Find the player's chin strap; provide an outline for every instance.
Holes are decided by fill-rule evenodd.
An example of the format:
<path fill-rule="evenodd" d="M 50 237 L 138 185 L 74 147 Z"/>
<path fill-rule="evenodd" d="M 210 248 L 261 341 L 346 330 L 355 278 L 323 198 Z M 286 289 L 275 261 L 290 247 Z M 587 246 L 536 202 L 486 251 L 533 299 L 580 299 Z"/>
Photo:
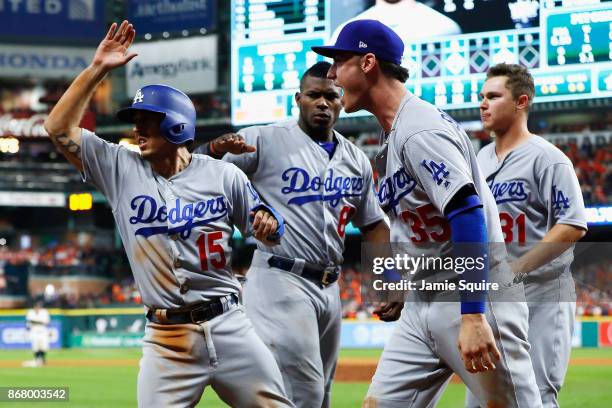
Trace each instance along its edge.
<path fill-rule="evenodd" d="M 260 203 L 251 208 L 252 215 L 253 214 L 260 210 L 264 210 L 268 212 L 275 218 L 278 223 L 278 226 L 275 232 L 267 237 L 266 238 L 270 241 L 275 242 L 279 241 L 285 232 L 285 223 L 284 219 L 281 214 L 272 207 L 263 203 Z M 254 215 L 250 217 L 251 222 L 253 221 Z"/>

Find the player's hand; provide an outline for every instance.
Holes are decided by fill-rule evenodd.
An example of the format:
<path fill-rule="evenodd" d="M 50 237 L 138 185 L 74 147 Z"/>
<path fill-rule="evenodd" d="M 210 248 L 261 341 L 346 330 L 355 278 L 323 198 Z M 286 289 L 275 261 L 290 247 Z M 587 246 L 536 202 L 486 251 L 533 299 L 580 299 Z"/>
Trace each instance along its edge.
<path fill-rule="evenodd" d="M 131 45 L 135 37 L 135 31 L 132 25 L 125 19 L 117 29 L 117 23 L 113 23 L 106 35 L 99 45 L 92 60 L 92 65 L 102 68 L 102 70 L 107 71 L 126 64 L 138 54 L 134 53 L 127 54 L 128 49 Z"/>
<path fill-rule="evenodd" d="M 257 211 L 256 213 L 251 213 L 253 220 L 252 224 L 254 237 L 266 245 L 271 246 L 279 244 L 279 241 L 272 241 L 268 240 L 268 237 L 276 232 L 278 227 L 278 222 L 272 214 L 267 211 L 262 209 Z"/>
<path fill-rule="evenodd" d="M 458 347 L 467 371 L 471 373 L 483 372 L 496 369 L 495 361 L 500 361 L 501 355 L 496 345 L 492 331 L 484 315 L 485 314 L 465 314 L 461 316 L 461 322 L 458 340 Z"/>
<path fill-rule="evenodd" d="M 401 314 L 401 312 L 404 306 L 404 302 L 386 302 L 388 303 L 383 303 L 376 308 L 373 313 L 378 316 L 381 321 L 389 322 L 398 320 Z"/>
<path fill-rule="evenodd" d="M 241 154 L 254 152 L 257 150 L 255 146 L 248 145 L 242 136 L 238 134 L 234 133 L 227 133 L 210 142 L 212 150 L 216 155 L 222 155 L 226 153 L 230 153 L 238 155 Z"/>

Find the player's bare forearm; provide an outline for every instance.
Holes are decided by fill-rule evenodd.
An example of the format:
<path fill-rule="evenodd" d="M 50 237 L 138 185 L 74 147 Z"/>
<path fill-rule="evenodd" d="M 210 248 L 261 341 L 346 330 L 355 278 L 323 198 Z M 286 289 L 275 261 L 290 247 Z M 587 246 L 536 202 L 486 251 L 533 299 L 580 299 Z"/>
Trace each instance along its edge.
<path fill-rule="evenodd" d="M 526 274 L 547 264 L 555 259 L 562 254 L 573 244 L 579 240 L 585 235 L 586 231 L 579 227 L 571 225 L 561 224 L 557 224 L 551 228 L 541 241 L 520 258 L 512 263 L 512 269 L 517 274 Z"/>
<path fill-rule="evenodd" d="M 51 140 L 68 161 L 81 171 L 83 167 L 80 154 L 81 148 L 81 131 L 79 124 L 82 118 L 83 114 L 96 87 L 105 74 L 99 67 L 90 66 L 83 71 L 73 82 L 54 107 L 50 113 L 48 119 L 45 121 L 44 126 Z"/>

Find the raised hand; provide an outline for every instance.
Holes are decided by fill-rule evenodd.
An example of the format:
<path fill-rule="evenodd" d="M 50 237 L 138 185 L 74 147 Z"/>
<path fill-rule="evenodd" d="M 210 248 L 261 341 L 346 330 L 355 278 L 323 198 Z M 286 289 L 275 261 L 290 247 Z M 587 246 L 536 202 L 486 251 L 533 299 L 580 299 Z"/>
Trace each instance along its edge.
<path fill-rule="evenodd" d="M 138 54 L 132 53 L 128 54 L 127 52 L 135 37 L 135 31 L 132 25 L 125 19 L 117 29 L 117 23 L 113 23 L 106 35 L 99 45 L 92 60 L 92 64 L 98 66 L 107 71 L 126 64 Z"/>

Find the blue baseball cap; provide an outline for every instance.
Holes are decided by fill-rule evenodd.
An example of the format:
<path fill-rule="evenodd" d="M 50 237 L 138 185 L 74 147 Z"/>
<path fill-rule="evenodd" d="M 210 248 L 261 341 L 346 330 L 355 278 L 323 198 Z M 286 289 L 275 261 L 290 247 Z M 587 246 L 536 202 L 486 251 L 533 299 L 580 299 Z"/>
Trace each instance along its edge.
<path fill-rule="evenodd" d="M 350 52 L 358 54 L 372 53 L 379 59 L 400 65 L 404 49 L 404 44 L 400 37 L 389 27 L 377 20 L 366 19 L 362 20 L 357 20 L 347 23 L 340 32 L 334 46 L 315 46 L 311 47 L 312 51 L 326 57 L 332 58 L 340 52 Z"/>

